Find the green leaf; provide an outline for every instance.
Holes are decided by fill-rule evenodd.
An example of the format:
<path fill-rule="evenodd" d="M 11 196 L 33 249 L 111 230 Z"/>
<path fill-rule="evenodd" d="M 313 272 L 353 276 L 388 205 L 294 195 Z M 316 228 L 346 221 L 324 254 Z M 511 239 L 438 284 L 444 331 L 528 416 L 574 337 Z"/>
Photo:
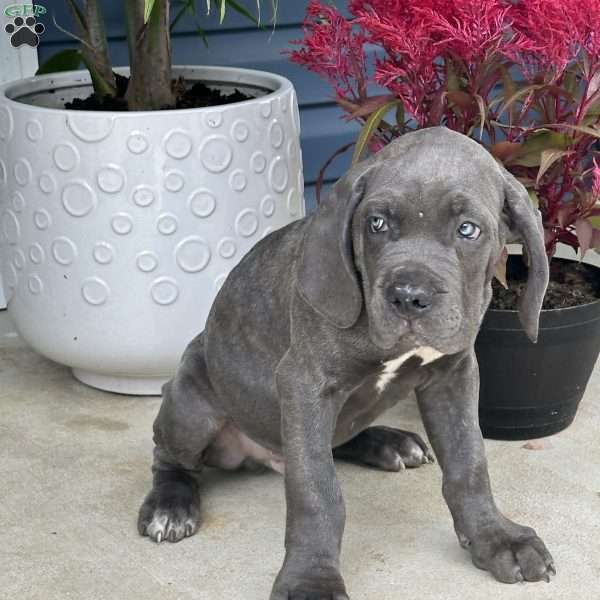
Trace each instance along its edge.
<path fill-rule="evenodd" d="M 446 60 L 447 76 L 447 87 L 449 92 L 456 91 L 460 91 L 460 79 L 457 74 L 453 62 L 449 59 Z"/>
<path fill-rule="evenodd" d="M 527 85 L 517 91 L 511 95 L 498 112 L 498 116 L 502 115 L 507 109 L 511 107 L 513 103 L 520 99 L 521 97 L 526 96 L 530 93 L 546 86 L 543 84 L 530 84 L 532 85 Z"/>
<path fill-rule="evenodd" d="M 563 82 L 563 86 L 570 94 L 574 94 L 577 86 L 577 79 L 576 74 L 574 70 L 567 70 L 564 76 Z"/>
<path fill-rule="evenodd" d="M 144 24 L 147 24 L 150 19 L 151 14 L 155 4 L 155 0 L 144 0 Z"/>
<path fill-rule="evenodd" d="M 555 124 L 547 124 L 542 127 L 549 128 L 565 128 L 598 138 L 600 138 L 600 129 L 593 128 L 588 126 L 577 125 L 573 125 L 565 123 L 559 123 Z"/>
<path fill-rule="evenodd" d="M 81 52 L 77 49 L 67 49 L 53 55 L 37 69 L 36 75 L 40 75 L 65 71 L 75 70 L 79 68 L 82 60 Z"/>
<path fill-rule="evenodd" d="M 565 134 L 549 131 L 542 130 L 530 136 L 511 157 L 507 160 L 507 164 L 524 166 L 529 167 L 540 166 L 542 158 L 541 154 L 545 150 L 563 150 L 569 147 L 573 142 L 572 138 Z"/>
<path fill-rule="evenodd" d="M 572 151 L 552 149 L 542 150 L 541 154 L 540 167 L 536 179 L 536 185 L 538 185 L 546 171 L 557 161 L 564 157 L 569 155 L 573 153 Z"/>
<path fill-rule="evenodd" d="M 219 20 L 220 24 L 222 24 L 225 18 L 226 12 L 226 1 L 224 0 L 219 0 L 220 2 L 220 15 Z"/>
<path fill-rule="evenodd" d="M 591 216 L 593 217 L 588 217 L 587 219 L 591 224 L 594 229 L 600 230 L 600 216 Z"/>
<path fill-rule="evenodd" d="M 376 110 L 369 116 L 358 137 L 352 160 L 352 164 L 356 164 L 361 159 L 362 155 L 375 131 L 379 126 L 383 118 L 390 109 L 402 102 L 399 98 L 389 102 L 388 102 Z"/>
<path fill-rule="evenodd" d="M 504 97 L 507 98 L 513 97 L 517 93 L 517 89 L 515 83 L 510 75 L 508 68 L 503 64 L 498 67 L 501 73 L 502 77 L 504 92 Z M 511 124 L 514 119 L 514 108 L 511 106 L 509 106 L 509 116 Z"/>
<path fill-rule="evenodd" d="M 81 57 L 90 74 L 93 85 L 94 91 L 101 96 L 108 95 L 114 96 L 116 92 L 115 88 L 105 79 L 92 61 L 86 59 L 85 55 L 81 53 Z"/>
<path fill-rule="evenodd" d="M 243 6 L 235 0 L 227 0 L 227 3 L 232 9 L 248 19 L 258 26 L 260 26 L 260 0 L 257 0 L 259 19 L 258 19 Z"/>
<path fill-rule="evenodd" d="M 530 189 L 527 189 L 530 200 L 532 204 L 535 208 L 539 208 L 539 204 L 540 204 L 538 195 L 537 194 L 534 190 Z"/>
<path fill-rule="evenodd" d="M 479 137 L 480 141 L 482 141 L 484 130 L 486 119 L 486 109 L 485 102 L 481 95 L 477 94 L 474 94 L 474 98 L 476 101 L 479 108 L 480 114 L 480 126 L 479 124 L 480 132 Z"/>
<path fill-rule="evenodd" d="M 397 107 L 396 112 L 396 120 L 397 126 L 401 128 L 402 130 L 405 126 L 405 108 L 403 102 L 400 102 Z"/>
<path fill-rule="evenodd" d="M 496 264 L 495 277 L 504 288 L 508 289 L 507 279 L 506 275 L 508 255 L 508 250 L 506 246 L 502 250 L 501 254 L 497 263 Z"/>

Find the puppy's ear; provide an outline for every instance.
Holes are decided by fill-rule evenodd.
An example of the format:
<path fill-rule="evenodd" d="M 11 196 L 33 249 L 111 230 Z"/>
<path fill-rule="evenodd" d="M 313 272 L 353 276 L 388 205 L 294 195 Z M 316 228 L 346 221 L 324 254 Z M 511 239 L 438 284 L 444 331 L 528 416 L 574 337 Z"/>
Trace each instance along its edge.
<path fill-rule="evenodd" d="M 352 220 L 355 210 L 363 196 L 367 174 L 371 169 L 371 161 L 367 160 L 355 166 L 335 184 L 326 200 L 319 207 L 312 217 L 305 234 L 297 275 L 297 283 L 300 294 L 315 311 L 339 328 L 349 328 L 355 324 L 361 312 L 363 300 L 355 267 L 352 244 Z"/>
<path fill-rule="evenodd" d="M 527 284 L 519 302 L 519 317 L 522 325 L 528 337 L 535 343 L 538 337 L 539 317 L 549 278 L 549 264 L 545 249 L 544 236 L 540 211 L 534 207 L 524 186 L 511 174 L 506 169 L 502 168 L 505 181 L 504 186 L 505 197 L 504 212 L 511 237 L 506 241 L 511 242 L 522 241 L 525 245 L 529 259 Z"/>

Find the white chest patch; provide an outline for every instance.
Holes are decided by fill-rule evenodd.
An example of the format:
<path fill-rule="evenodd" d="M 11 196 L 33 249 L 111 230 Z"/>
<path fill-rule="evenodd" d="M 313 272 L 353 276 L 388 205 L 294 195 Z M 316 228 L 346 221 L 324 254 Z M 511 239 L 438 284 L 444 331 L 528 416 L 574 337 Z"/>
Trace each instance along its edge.
<path fill-rule="evenodd" d="M 418 357 L 422 359 L 422 365 L 425 365 L 438 359 L 444 355 L 437 350 L 431 347 L 420 347 L 407 352 L 396 358 L 383 363 L 383 369 L 378 378 L 375 385 L 378 392 L 382 393 L 387 386 L 394 378 L 397 370 L 409 359 L 414 356 Z"/>

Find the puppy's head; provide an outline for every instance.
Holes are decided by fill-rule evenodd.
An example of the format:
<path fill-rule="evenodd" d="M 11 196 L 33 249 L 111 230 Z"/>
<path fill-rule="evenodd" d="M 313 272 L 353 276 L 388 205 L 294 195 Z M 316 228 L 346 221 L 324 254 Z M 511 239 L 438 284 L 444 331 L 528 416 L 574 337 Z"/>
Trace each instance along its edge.
<path fill-rule="evenodd" d="M 534 342 L 537 336 L 539 314 L 548 279 L 548 268 L 539 213 L 532 207 L 525 188 L 493 159 L 485 149 L 467 137 L 438 126 L 404 135 L 373 157 L 356 165 L 336 183 L 330 196 L 313 217 L 305 238 L 298 274 L 298 285 L 301 294 L 314 309 L 338 327 L 347 328 L 356 324 L 362 310 L 366 311 L 371 339 L 379 348 L 391 350 L 402 340 L 411 342 L 416 347 L 429 346 L 445 354 L 455 353 L 472 345 L 491 297 L 491 281 L 505 242 L 521 240 L 525 243 L 530 261 L 529 281 L 520 305 L 520 318 L 527 333 Z"/>

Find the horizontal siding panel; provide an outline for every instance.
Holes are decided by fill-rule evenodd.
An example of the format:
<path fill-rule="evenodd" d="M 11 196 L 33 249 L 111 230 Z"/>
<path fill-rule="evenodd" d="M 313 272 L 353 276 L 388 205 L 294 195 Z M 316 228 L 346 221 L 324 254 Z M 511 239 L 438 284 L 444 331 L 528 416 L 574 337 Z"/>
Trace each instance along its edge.
<path fill-rule="evenodd" d="M 194 16 L 188 13 L 177 24 L 175 33 L 188 33 L 197 31 L 198 24 L 207 32 L 223 29 L 228 30 L 235 30 L 256 29 L 255 25 L 249 20 L 233 10 L 228 10 L 223 24 L 219 24 L 219 18 L 217 11 L 213 11 L 208 17 L 205 13 L 205 5 L 204 1 L 197 0 L 198 13 Z M 52 19 L 53 14 L 59 26 L 68 31 L 74 31 L 74 27 L 66 1 L 53 2 L 46 15 L 38 19 L 45 25 L 46 30 L 43 36 L 43 44 L 65 40 L 65 34 L 55 26 Z M 125 23 L 123 13 L 123 3 L 105 0 L 101 3 L 103 8 L 106 30 L 109 38 L 125 37 Z M 280 0 L 277 21 L 278 27 L 286 27 L 292 25 L 298 25 L 304 20 L 306 2 Z M 261 21 L 266 30 L 271 30 L 270 20 L 272 15 L 271 11 L 270 0 L 262 1 Z M 237 0 L 254 15 L 256 15 L 256 0 Z M 177 8 L 173 2 L 171 11 L 173 16 L 177 13 Z"/>
<path fill-rule="evenodd" d="M 315 182 L 320 170 L 328 159 L 342 146 L 356 139 L 360 126 L 354 122 L 347 122 L 341 118 L 342 112 L 340 108 L 335 105 L 301 110 L 301 130 L 304 170 L 305 182 L 310 184 Z M 325 174 L 328 179 L 337 178 L 349 167 L 353 150 L 351 149 L 335 159 Z"/>

